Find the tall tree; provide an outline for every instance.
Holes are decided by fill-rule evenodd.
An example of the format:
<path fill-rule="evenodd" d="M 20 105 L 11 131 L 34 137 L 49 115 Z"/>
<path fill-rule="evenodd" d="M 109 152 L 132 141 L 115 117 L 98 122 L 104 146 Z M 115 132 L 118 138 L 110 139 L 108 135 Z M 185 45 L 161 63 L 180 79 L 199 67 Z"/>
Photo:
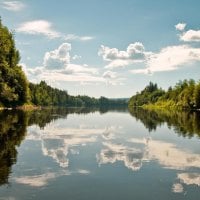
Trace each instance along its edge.
<path fill-rule="evenodd" d="M 0 105 L 7 106 L 14 106 L 21 105 L 29 101 L 29 91 L 28 82 L 26 77 L 19 63 L 20 58 L 19 51 L 16 49 L 14 40 L 13 33 L 10 32 L 7 27 L 3 26 L 3 25 L 0 18 Z"/>

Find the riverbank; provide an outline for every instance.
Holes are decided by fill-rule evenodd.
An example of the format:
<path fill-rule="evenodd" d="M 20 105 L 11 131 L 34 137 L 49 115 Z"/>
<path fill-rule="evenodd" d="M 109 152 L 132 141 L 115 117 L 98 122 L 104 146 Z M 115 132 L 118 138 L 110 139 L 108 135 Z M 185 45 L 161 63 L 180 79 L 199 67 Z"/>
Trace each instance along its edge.
<path fill-rule="evenodd" d="M 195 105 L 191 106 L 187 105 L 182 103 L 181 102 L 177 103 L 171 100 L 167 100 L 169 101 L 158 101 L 155 103 L 145 104 L 141 106 L 143 109 L 154 110 L 168 110 L 185 111 L 199 111 L 200 109 L 194 106 Z"/>
<path fill-rule="evenodd" d="M 15 110 L 15 109 L 19 110 L 23 110 L 27 111 L 32 110 L 41 109 L 41 106 L 30 105 L 28 104 L 26 105 L 25 105 L 14 107 L 0 107 L 0 110 Z"/>

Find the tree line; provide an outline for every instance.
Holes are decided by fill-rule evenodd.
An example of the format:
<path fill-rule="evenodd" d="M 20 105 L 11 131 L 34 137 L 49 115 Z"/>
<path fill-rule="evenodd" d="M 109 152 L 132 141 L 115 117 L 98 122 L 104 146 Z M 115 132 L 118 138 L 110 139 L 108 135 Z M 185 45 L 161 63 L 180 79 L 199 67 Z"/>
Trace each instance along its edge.
<path fill-rule="evenodd" d="M 167 91 L 163 90 L 163 89 L 158 87 L 157 84 L 155 84 L 151 82 L 140 92 L 130 98 L 129 103 L 129 107 L 137 107 L 141 106 L 149 108 L 168 108 L 191 109 L 200 109 L 200 81 L 196 82 L 192 79 L 188 80 L 179 81 L 174 87 L 169 87 Z"/>
<path fill-rule="evenodd" d="M 41 81 L 39 84 L 35 84 L 31 83 L 29 85 L 31 92 L 31 101 L 34 105 L 41 106 L 56 106 L 81 107 L 89 107 L 94 106 L 92 107 L 99 106 L 120 106 L 127 105 L 127 102 L 128 103 L 126 99 L 111 99 L 104 97 L 97 98 L 91 97 L 84 95 L 73 96 L 68 94 L 68 92 L 64 90 L 60 90 L 56 88 L 54 88 L 48 85 L 45 81 Z"/>
<path fill-rule="evenodd" d="M 13 107 L 20 106 L 26 104 L 33 104 L 39 106 L 112 106 L 116 106 L 127 105 L 127 101 L 123 99 L 109 99 L 104 97 L 94 98 L 84 95 L 73 96 L 69 95 L 67 91 L 57 89 L 47 85 L 45 81 L 41 81 L 41 82 L 37 84 L 29 83 L 22 68 L 19 64 L 20 56 L 19 52 L 16 48 L 13 33 L 9 31 L 7 27 L 2 24 L 1 17 L 0 19 L 0 107 Z"/>

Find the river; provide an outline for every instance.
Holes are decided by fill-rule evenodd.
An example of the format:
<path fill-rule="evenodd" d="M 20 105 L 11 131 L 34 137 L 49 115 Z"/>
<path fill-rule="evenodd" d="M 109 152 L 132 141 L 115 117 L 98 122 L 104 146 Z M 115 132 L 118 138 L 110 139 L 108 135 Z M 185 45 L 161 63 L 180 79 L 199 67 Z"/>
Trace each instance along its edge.
<path fill-rule="evenodd" d="M 153 200 L 157 199 L 168 200 L 178 199 L 197 200 L 200 196 L 200 112 L 172 112 L 162 111 L 156 112 L 134 109 L 130 113 L 126 108 L 117 109 L 87 109 L 82 108 L 76 109 L 56 108 L 24 112 L 20 111 L 0 111 L 0 200 L 27 200 L 31 199 L 44 200 L 66 199 L 79 200 L 134 200 Z"/>

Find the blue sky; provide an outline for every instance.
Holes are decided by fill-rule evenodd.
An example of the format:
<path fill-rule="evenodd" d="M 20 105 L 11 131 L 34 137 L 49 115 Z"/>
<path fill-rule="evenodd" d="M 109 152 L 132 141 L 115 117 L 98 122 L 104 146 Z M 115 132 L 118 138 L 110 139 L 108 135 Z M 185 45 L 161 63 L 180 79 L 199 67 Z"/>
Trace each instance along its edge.
<path fill-rule="evenodd" d="M 20 50 L 21 58 L 20 64 L 21 64 L 30 81 L 37 82 L 44 80 L 52 86 L 67 90 L 70 94 L 77 95 L 77 94 L 93 96 L 97 97 L 101 96 L 114 97 L 130 97 L 136 92 L 141 90 L 151 81 L 159 83 L 158 85 L 166 89 L 180 80 L 192 78 L 199 81 L 200 67 L 200 0 L 194 0 L 89 0 L 36 0 L 12 1 L 0 0 L 0 15 L 4 24 L 11 30 L 14 30 L 17 48 Z"/>

